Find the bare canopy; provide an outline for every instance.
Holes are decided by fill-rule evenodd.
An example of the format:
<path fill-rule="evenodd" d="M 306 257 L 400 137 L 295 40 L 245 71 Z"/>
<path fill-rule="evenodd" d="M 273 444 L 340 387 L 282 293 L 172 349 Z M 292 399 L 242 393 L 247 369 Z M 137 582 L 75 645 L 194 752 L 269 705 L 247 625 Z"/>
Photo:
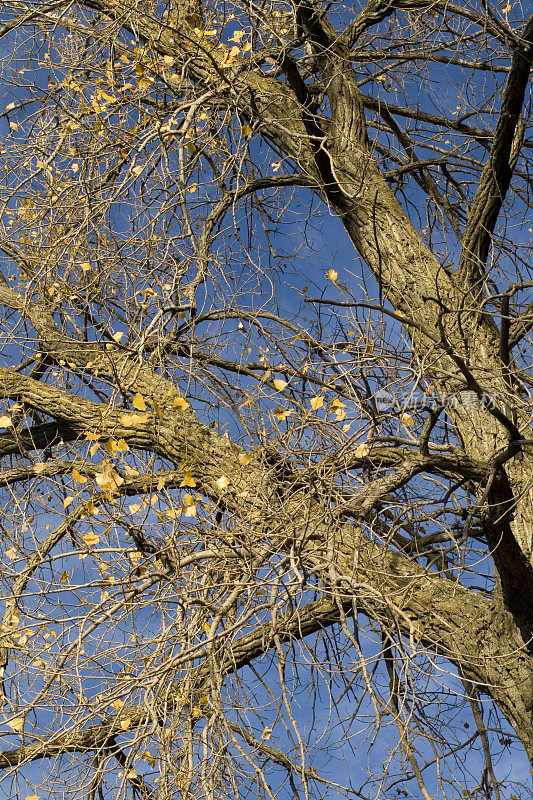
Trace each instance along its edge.
<path fill-rule="evenodd" d="M 353 4 L 288 1 L 27 0 L 0 4 L 1 103 L 0 192 L 1 309 L 0 424 L 3 617 L 0 638 L 0 775 L 10 796 L 33 798 L 383 798 L 527 798 L 533 754 L 533 468 L 531 335 L 533 324 L 531 67 L 533 60 L 533 21 L 518 3 L 371 0 Z"/>

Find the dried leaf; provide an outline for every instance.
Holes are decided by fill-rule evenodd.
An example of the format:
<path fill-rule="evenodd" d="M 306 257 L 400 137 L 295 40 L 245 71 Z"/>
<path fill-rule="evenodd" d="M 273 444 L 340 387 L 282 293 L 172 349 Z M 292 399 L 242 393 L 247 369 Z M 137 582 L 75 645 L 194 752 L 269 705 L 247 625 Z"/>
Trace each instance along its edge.
<path fill-rule="evenodd" d="M 148 419 L 148 414 L 138 414 L 126 413 L 121 415 L 121 423 L 126 427 L 133 427 L 144 422 Z"/>
<path fill-rule="evenodd" d="M 147 411 L 147 406 L 143 395 L 137 392 L 133 397 L 132 404 L 137 410 L 142 411 Z"/>
<path fill-rule="evenodd" d="M 74 481 L 83 484 L 87 483 L 87 478 L 84 476 L 75 468 L 74 470 L 73 468 L 71 475 Z"/>
<path fill-rule="evenodd" d="M 184 477 L 180 484 L 180 487 L 187 487 L 194 488 L 197 484 L 195 480 L 191 474 L 190 471 L 186 470 Z"/>
<path fill-rule="evenodd" d="M 124 479 L 116 472 L 108 467 L 103 473 L 98 473 L 95 477 L 96 483 L 102 490 L 112 494 L 124 483 Z"/>
<path fill-rule="evenodd" d="M 90 531 L 90 532 L 82 537 L 82 538 L 86 545 L 91 546 L 95 545 L 99 543 L 100 539 L 94 532 L 95 531 Z"/>
<path fill-rule="evenodd" d="M 174 398 L 173 403 L 173 408 L 177 408 L 182 411 L 186 410 L 191 407 L 190 406 L 190 405 L 184 397 L 180 396 Z"/>

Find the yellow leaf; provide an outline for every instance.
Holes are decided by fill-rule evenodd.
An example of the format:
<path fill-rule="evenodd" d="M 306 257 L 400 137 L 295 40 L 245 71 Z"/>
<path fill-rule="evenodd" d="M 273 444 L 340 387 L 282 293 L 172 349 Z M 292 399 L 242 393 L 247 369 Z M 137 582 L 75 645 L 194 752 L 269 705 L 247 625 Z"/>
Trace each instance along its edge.
<path fill-rule="evenodd" d="M 24 726 L 24 718 L 20 717 L 11 720 L 11 721 L 7 722 L 8 726 L 12 728 L 13 730 L 18 732 L 22 731 L 22 730 Z"/>
<path fill-rule="evenodd" d="M 246 124 L 242 126 L 242 132 L 243 136 L 247 137 L 251 136 L 252 132 L 250 125 Z"/>
<path fill-rule="evenodd" d="M 190 472 L 186 470 L 184 477 L 180 484 L 180 487 L 189 487 L 194 488 L 197 484 L 195 480 L 192 476 Z"/>
<path fill-rule="evenodd" d="M 156 487 L 158 491 L 160 491 L 164 488 L 166 483 L 166 479 L 165 476 L 160 476 L 158 480 L 157 487 Z"/>
<path fill-rule="evenodd" d="M 67 583 L 69 578 L 69 575 L 67 571 L 63 571 L 60 577 L 61 584 L 62 583 Z"/>
<path fill-rule="evenodd" d="M 216 485 L 219 490 L 219 491 L 223 491 L 230 483 L 229 479 L 225 476 L 221 476 L 220 478 L 216 480 Z"/>
<path fill-rule="evenodd" d="M 33 467 L 35 474 L 40 474 L 46 471 L 47 468 L 45 463 L 43 462 L 38 462 Z"/>
<path fill-rule="evenodd" d="M 324 400 L 323 396 L 315 396 L 310 399 L 310 403 L 311 409 L 315 411 L 319 409 L 319 408 L 323 406 Z"/>
<path fill-rule="evenodd" d="M 147 407 L 144 398 L 141 394 L 137 392 L 134 396 L 132 401 L 132 405 L 139 411 L 146 411 Z"/>
<path fill-rule="evenodd" d="M 28 796 L 27 795 L 26 800 L 40 800 L 40 797 L 36 794 L 32 794 L 34 795 Z"/>
<path fill-rule="evenodd" d="M 90 455 L 92 456 L 96 455 L 95 454 L 98 450 L 100 446 L 101 445 L 97 442 L 95 442 L 91 447 L 89 451 Z"/>
<path fill-rule="evenodd" d="M 77 469 L 73 469 L 71 474 L 74 481 L 75 481 L 82 484 L 87 483 L 87 478 L 80 473 Z"/>
<path fill-rule="evenodd" d="M 73 496 L 67 496 L 63 501 L 63 507 L 66 508 L 73 502 L 74 498 Z"/>
<path fill-rule="evenodd" d="M 279 379 L 274 379 L 273 382 L 274 387 L 279 391 L 283 391 L 286 387 L 288 385 L 287 381 Z"/>
<path fill-rule="evenodd" d="M 100 435 L 92 432 L 86 432 L 85 435 L 85 439 L 88 441 L 97 441 L 100 439 Z"/>
<path fill-rule="evenodd" d="M 356 458 L 360 458 L 364 457 L 368 455 L 370 451 L 370 447 L 365 443 L 362 443 L 355 448 L 354 453 L 354 454 Z"/>
<path fill-rule="evenodd" d="M 129 447 L 123 438 L 117 442 L 112 436 L 105 445 L 106 450 L 111 456 L 116 452 L 121 452 L 128 451 Z"/>
<path fill-rule="evenodd" d="M 409 414 L 407 413 L 403 413 L 401 419 L 403 425 L 409 427 L 414 425 L 415 421 L 413 417 Z"/>
<path fill-rule="evenodd" d="M 89 261 L 85 261 L 80 264 L 80 266 L 83 272 L 86 272 L 91 270 L 92 268 L 91 264 Z"/>
<path fill-rule="evenodd" d="M 129 509 L 130 513 L 137 513 L 141 508 L 142 507 L 141 504 L 131 504 L 130 506 L 129 504 Z"/>
<path fill-rule="evenodd" d="M 331 404 L 332 408 L 345 408 L 346 404 L 340 401 L 341 400 L 337 397 L 333 399 Z"/>
<path fill-rule="evenodd" d="M 86 545 L 91 546 L 95 545 L 99 543 L 100 539 L 93 531 L 90 531 L 90 532 L 82 537 Z"/>
<path fill-rule="evenodd" d="M 279 407 L 275 409 L 274 413 L 274 417 L 280 421 L 284 421 L 286 419 L 293 413 L 294 413 L 292 409 L 289 409 L 285 410 Z"/>
<path fill-rule="evenodd" d="M 0 416 L 0 429 L 4 429 L 9 427 L 12 426 L 12 419 L 8 416 Z"/>
<path fill-rule="evenodd" d="M 184 411 L 190 407 L 190 405 L 184 397 L 180 396 L 177 396 L 173 401 L 173 408 L 177 408 Z"/>
<path fill-rule="evenodd" d="M 248 464 L 252 461 L 252 457 L 249 453 L 241 452 L 243 453 L 239 453 L 238 458 L 239 463 L 244 466 Z"/>
<path fill-rule="evenodd" d="M 111 469 L 107 468 L 104 472 L 96 475 L 95 478 L 97 484 L 102 490 L 113 494 L 124 482 L 124 479 L 117 473 Z"/>
<path fill-rule="evenodd" d="M 127 413 L 121 415 L 121 423 L 126 427 L 132 427 L 145 422 L 148 418 L 148 414 L 125 414 Z"/>
<path fill-rule="evenodd" d="M 231 66 L 235 58 L 239 54 L 240 50 L 239 46 L 234 45 L 231 49 L 226 55 L 224 60 L 222 64 L 223 67 L 227 67 Z M 244 127 L 250 127 L 248 126 L 243 126 L 243 133 L 244 131 Z"/>
<path fill-rule="evenodd" d="M 127 464 L 124 464 L 123 467 L 125 473 L 129 476 L 138 476 L 139 474 L 138 470 L 134 468 L 133 468 Z"/>
<path fill-rule="evenodd" d="M 173 520 L 178 518 L 179 515 L 174 508 L 170 508 L 166 510 L 166 515 L 168 518 Z"/>
<path fill-rule="evenodd" d="M 89 501 L 86 506 L 86 510 L 89 515 L 95 516 L 99 514 L 99 511 L 96 505 L 91 501 Z"/>
<path fill-rule="evenodd" d="M 337 280 L 338 276 L 338 272 L 333 269 L 330 269 L 327 274 L 327 277 L 334 282 Z"/>
<path fill-rule="evenodd" d="M 190 494 L 186 493 L 184 496 L 183 508 L 183 512 L 184 516 L 189 517 L 195 517 L 197 512 L 196 506 L 194 502 L 194 498 Z"/>
<path fill-rule="evenodd" d="M 119 710 L 124 707 L 124 702 L 120 699 L 116 699 L 111 704 L 114 709 L 118 711 Z"/>
<path fill-rule="evenodd" d="M 115 342 L 120 342 L 123 336 L 124 336 L 124 332 L 123 331 L 119 331 L 112 335 L 113 340 L 117 341 Z"/>
<path fill-rule="evenodd" d="M 120 726 L 122 730 L 128 730 L 131 726 L 131 720 L 132 719 L 128 718 L 120 721 Z"/>
<path fill-rule="evenodd" d="M 17 555 L 17 551 L 13 548 L 9 548 L 9 549 L 5 551 L 5 555 L 10 559 L 12 560 L 16 558 L 18 554 Z"/>

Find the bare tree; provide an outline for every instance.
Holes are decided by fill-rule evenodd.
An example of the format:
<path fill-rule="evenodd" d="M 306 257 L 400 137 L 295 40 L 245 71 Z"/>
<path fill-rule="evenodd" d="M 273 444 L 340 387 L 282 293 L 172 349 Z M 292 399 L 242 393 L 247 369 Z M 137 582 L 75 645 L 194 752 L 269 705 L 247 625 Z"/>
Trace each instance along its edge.
<path fill-rule="evenodd" d="M 34 798 L 401 798 L 529 798 L 528 765 L 533 764 L 533 467 L 531 341 L 531 89 L 533 22 L 520 3 L 377 0 L 354 4 L 288 1 L 26 0 L 1 4 L 2 126 L 0 157 L 1 338 L 2 574 L 0 768 L 6 796 Z"/>

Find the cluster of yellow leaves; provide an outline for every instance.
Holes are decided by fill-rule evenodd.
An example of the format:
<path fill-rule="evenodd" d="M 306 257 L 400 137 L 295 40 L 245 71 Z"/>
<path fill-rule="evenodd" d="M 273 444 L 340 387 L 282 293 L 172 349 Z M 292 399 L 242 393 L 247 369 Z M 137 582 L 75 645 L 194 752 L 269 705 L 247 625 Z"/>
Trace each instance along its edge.
<path fill-rule="evenodd" d="M 335 415 L 336 421 L 342 421 L 346 418 L 346 413 L 344 409 L 346 408 L 346 404 L 342 402 L 339 398 L 334 398 L 331 404 L 331 409 Z"/>
<path fill-rule="evenodd" d="M 125 440 L 122 438 L 117 441 L 112 437 L 104 445 L 106 451 L 111 455 L 117 452 L 127 452 L 129 449 L 129 447 Z"/>
<path fill-rule="evenodd" d="M 95 479 L 97 484 L 101 490 L 109 494 L 114 494 L 120 486 L 124 483 L 124 479 L 114 470 L 112 464 L 106 464 L 104 468 L 103 472 L 96 474 Z"/>
<path fill-rule="evenodd" d="M 187 517 L 195 517 L 197 513 L 197 509 L 194 498 L 190 493 L 185 493 L 183 500 L 182 513 Z"/>

